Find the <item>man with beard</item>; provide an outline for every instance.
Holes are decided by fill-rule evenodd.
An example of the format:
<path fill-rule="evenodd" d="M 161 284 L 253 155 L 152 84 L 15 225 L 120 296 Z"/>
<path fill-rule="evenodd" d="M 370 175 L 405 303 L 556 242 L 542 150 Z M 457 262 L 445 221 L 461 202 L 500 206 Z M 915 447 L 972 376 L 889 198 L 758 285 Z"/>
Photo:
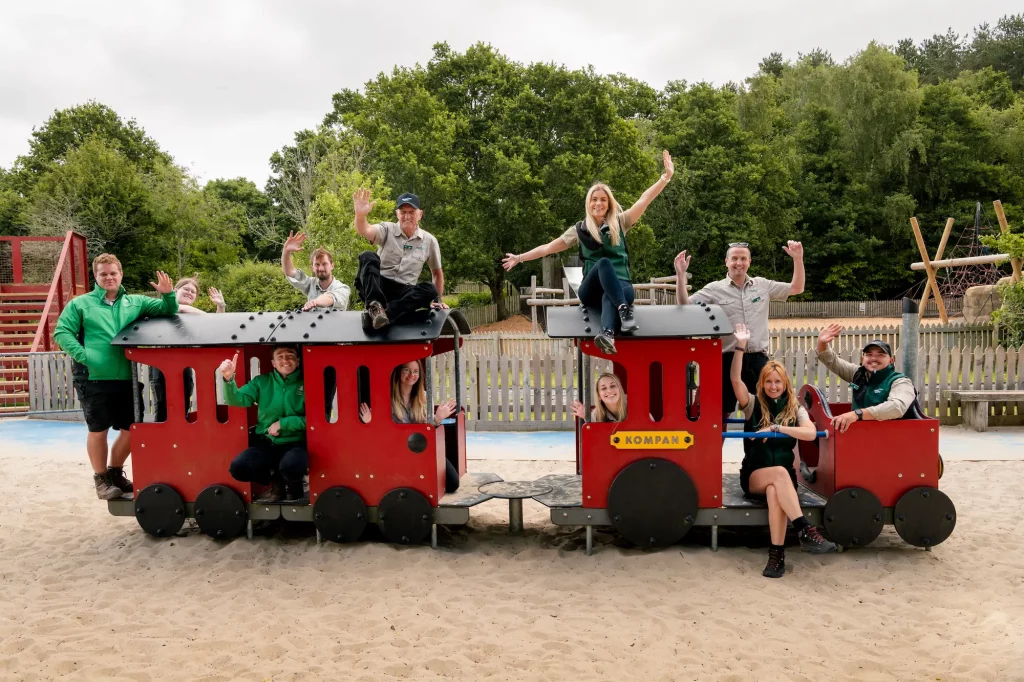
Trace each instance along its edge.
<path fill-rule="evenodd" d="M 721 305 L 732 325 L 745 324 L 751 333 L 743 362 L 741 378 L 748 390 L 754 395 L 759 376 L 768 359 L 769 335 L 769 303 L 773 300 L 781 301 L 803 292 L 805 279 L 802 243 L 790 240 L 783 250 L 793 259 L 794 267 L 792 281 L 788 283 L 770 280 L 762 277 L 749 277 L 747 273 L 751 263 L 751 250 L 746 242 L 730 243 L 725 260 L 728 276 L 722 280 L 711 282 L 691 296 L 686 291 L 686 273 L 691 259 L 684 250 L 676 256 L 674 263 L 677 276 L 676 304 L 700 303 Z M 734 337 L 723 338 L 722 399 L 723 420 L 736 411 L 736 397 L 732 388 L 730 374 L 733 352 L 736 342 Z"/>
<path fill-rule="evenodd" d="M 315 277 L 310 277 L 304 272 L 293 265 L 292 254 L 301 250 L 307 237 L 305 233 L 290 234 L 283 247 L 281 261 L 283 271 L 289 282 L 306 295 L 307 301 L 301 309 L 307 311 L 317 307 L 347 310 L 350 294 L 350 288 L 333 277 L 333 257 L 326 249 L 318 248 L 311 254 L 311 267 Z"/>
<path fill-rule="evenodd" d="M 839 358 L 830 346 L 831 341 L 838 337 L 844 328 L 838 324 L 830 324 L 820 332 L 816 348 L 817 357 L 829 370 L 850 383 L 853 395 L 851 411 L 834 417 L 832 423 L 838 432 L 845 432 L 853 422 L 860 421 L 900 419 L 904 417 L 916 399 L 916 392 L 911 379 L 895 371 L 893 355 L 889 344 L 880 340 L 871 340 L 863 347 L 860 366 Z"/>

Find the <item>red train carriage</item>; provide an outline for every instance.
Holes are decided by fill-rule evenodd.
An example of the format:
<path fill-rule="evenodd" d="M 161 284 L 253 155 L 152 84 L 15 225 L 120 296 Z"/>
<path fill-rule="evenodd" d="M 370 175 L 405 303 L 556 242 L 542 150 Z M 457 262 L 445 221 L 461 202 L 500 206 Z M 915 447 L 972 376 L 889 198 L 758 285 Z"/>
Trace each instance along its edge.
<path fill-rule="evenodd" d="M 192 516 L 203 531 L 216 537 L 231 537 L 242 532 L 253 520 L 282 518 L 315 522 L 318 536 L 337 541 L 357 540 L 368 522 L 376 522 L 390 541 L 413 544 L 436 532 L 436 523 L 457 524 L 468 522 L 468 508 L 491 497 L 477 491 L 481 484 L 502 480 L 495 475 L 466 473 L 465 416 L 460 413 L 437 430 L 429 424 L 400 424 L 391 419 L 390 378 L 396 365 L 454 350 L 457 367 L 460 338 L 470 327 L 459 311 L 432 311 L 413 324 L 392 326 L 381 332 L 364 330 L 361 313 L 328 311 L 281 313 L 242 313 L 145 319 L 124 330 L 114 343 L 127 347 L 128 359 L 158 368 L 166 375 L 168 419 L 161 423 L 133 424 L 133 472 L 137 494 L 134 499 L 109 501 L 111 514 L 135 516 L 145 531 L 158 536 L 171 536 Z M 245 374 L 235 377 L 240 385 L 270 366 L 270 349 L 280 342 L 301 346 L 306 397 L 307 445 L 310 455 L 310 504 L 253 504 L 261 488 L 232 480 L 227 470 L 232 459 L 248 445 L 250 429 L 256 422 L 256 408 L 231 408 L 216 404 L 216 367 L 236 351 Z M 196 370 L 196 411 L 186 415 L 183 376 L 190 369 Z M 450 458 L 462 478 L 458 493 L 444 494 L 445 458 Z M 357 412 L 362 401 L 377 409 L 371 424 L 360 423 Z M 454 372 L 455 392 L 461 398 L 461 375 Z M 337 385 L 337 407 L 326 392 Z M 430 362 L 425 362 L 427 387 L 431 385 Z"/>
<path fill-rule="evenodd" d="M 928 548 L 944 541 L 953 531 L 956 521 L 956 510 L 951 500 L 937 488 L 942 466 L 939 454 L 939 421 L 924 415 L 916 403 L 906 418 L 898 420 L 856 422 L 844 433 L 835 432 L 830 423 L 833 415 L 849 412 L 850 403 L 829 403 L 815 386 L 805 385 L 800 392 L 800 398 L 818 429 L 828 431 L 829 438 L 799 443 L 798 456 L 807 468 L 801 467 L 803 483 L 827 500 L 823 513 L 823 525 L 834 542 L 846 547 L 864 546 L 874 540 L 886 524 L 892 524 L 902 539 L 911 545 Z"/>

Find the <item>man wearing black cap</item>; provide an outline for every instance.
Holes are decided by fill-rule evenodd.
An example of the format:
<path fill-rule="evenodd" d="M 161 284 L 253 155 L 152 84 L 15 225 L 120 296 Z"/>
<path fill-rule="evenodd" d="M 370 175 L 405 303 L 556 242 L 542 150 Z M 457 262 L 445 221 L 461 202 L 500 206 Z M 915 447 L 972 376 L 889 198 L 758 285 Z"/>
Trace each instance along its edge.
<path fill-rule="evenodd" d="M 447 307 L 441 302 L 440 295 L 445 285 L 438 242 L 434 236 L 418 227 L 422 214 L 418 197 L 410 193 L 401 194 L 396 201 L 398 222 L 368 223 L 367 216 L 377 202 L 371 202 L 371 192 L 367 189 L 359 189 L 354 193 L 355 230 L 377 248 L 377 252 L 367 251 L 360 254 L 355 287 L 365 305 L 374 329 L 385 327 L 392 321 L 400 322 L 403 315 L 424 307 Z M 432 282 L 417 283 L 425 262 L 429 265 Z"/>
<path fill-rule="evenodd" d="M 916 399 L 916 392 L 911 379 L 895 371 L 893 355 L 889 344 L 881 340 L 872 340 L 863 348 L 860 366 L 839 358 L 828 344 L 842 333 L 843 327 L 838 324 L 830 324 L 820 332 L 816 349 L 819 360 L 831 371 L 850 383 L 853 392 L 852 411 L 833 417 L 832 424 L 840 432 L 845 432 L 854 421 L 890 420 L 904 417 Z"/>

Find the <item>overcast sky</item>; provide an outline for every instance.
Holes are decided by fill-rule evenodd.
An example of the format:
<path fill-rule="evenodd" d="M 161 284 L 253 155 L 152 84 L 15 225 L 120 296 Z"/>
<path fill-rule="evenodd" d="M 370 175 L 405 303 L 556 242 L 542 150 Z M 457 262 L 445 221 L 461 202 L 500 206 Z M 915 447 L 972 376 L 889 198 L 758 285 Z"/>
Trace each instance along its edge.
<path fill-rule="evenodd" d="M 341 2 L 191 0 L 186 2 L 0 0 L 0 166 L 9 167 L 16 156 L 27 152 L 29 134 L 55 111 L 96 98 L 126 118 L 135 118 L 161 146 L 203 179 L 244 176 L 264 186 L 271 152 L 292 140 L 295 131 L 319 124 L 331 105 L 331 95 L 343 88 L 355 88 L 393 66 L 427 62 L 434 42 L 446 41 L 459 52 L 477 41 L 487 42 L 519 62 L 551 61 L 575 68 L 591 64 L 601 73 L 623 72 L 660 88 L 669 80 L 743 81 L 772 50 L 790 59 L 820 46 L 842 61 L 874 39 L 890 45 L 907 36 L 918 42 L 950 27 L 965 35 L 978 24 L 1021 10 L 1020 4 L 1003 0 L 879 0 L 796 2 L 777 0 L 707 2 L 623 0 L 553 1 Z"/>

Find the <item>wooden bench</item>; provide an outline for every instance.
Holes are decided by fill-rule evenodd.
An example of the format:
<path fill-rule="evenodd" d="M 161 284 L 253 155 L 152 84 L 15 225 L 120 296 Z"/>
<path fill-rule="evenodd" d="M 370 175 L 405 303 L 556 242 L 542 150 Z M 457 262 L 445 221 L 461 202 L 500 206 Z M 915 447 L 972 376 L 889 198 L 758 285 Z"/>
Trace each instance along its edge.
<path fill-rule="evenodd" d="M 992 401 L 1024 401 L 1024 390 L 947 390 L 942 392 L 945 397 L 956 398 L 960 400 L 963 424 L 976 431 L 981 432 L 988 430 L 989 406 Z"/>

